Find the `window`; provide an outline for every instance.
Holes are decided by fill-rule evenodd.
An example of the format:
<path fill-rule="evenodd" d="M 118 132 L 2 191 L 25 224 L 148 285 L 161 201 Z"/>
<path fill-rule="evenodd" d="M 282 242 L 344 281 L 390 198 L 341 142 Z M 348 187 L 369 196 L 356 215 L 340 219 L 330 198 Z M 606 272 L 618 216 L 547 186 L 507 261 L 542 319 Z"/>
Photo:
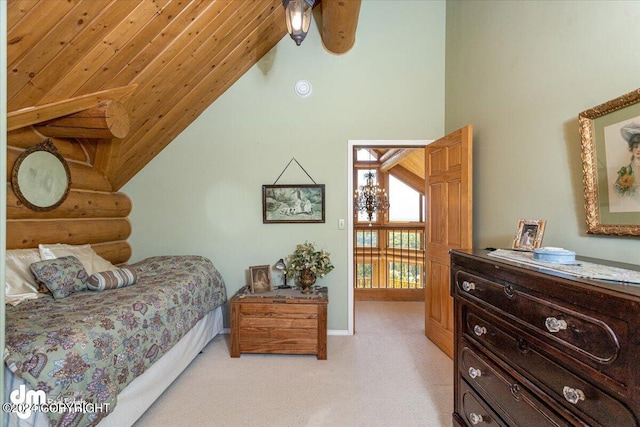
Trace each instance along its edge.
<path fill-rule="evenodd" d="M 421 194 L 390 174 L 389 177 L 389 221 L 404 222 L 420 222 L 422 215 L 423 198 Z"/>
<path fill-rule="evenodd" d="M 356 160 L 359 162 L 374 162 L 378 160 L 377 154 L 371 149 L 359 148 L 356 152 Z"/>

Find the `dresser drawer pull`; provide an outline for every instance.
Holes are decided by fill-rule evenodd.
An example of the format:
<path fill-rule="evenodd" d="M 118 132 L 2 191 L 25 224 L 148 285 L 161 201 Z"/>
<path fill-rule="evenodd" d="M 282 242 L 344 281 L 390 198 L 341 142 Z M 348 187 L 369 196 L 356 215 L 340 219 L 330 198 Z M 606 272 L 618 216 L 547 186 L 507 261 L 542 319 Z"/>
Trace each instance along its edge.
<path fill-rule="evenodd" d="M 518 350 L 524 354 L 528 353 L 530 349 L 529 344 L 524 339 L 520 338 L 517 341 L 517 346 Z"/>
<path fill-rule="evenodd" d="M 545 321 L 545 325 L 549 332 L 555 333 L 560 331 L 561 330 L 566 330 L 567 328 L 567 324 L 565 320 L 559 320 L 554 317 L 548 317 Z"/>
<path fill-rule="evenodd" d="M 576 404 L 580 401 L 584 401 L 585 400 L 585 396 L 583 391 L 579 389 L 576 389 L 566 386 L 563 389 L 563 394 L 565 398 L 569 403 Z"/>
<path fill-rule="evenodd" d="M 479 337 L 487 333 L 487 328 L 479 325 L 475 325 L 474 328 L 474 333 Z"/>
<path fill-rule="evenodd" d="M 512 285 L 508 285 L 504 287 L 504 292 L 507 297 L 507 298 L 511 299 L 515 296 L 515 292 L 513 287 Z"/>
<path fill-rule="evenodd" d="M 475 289 L 476 288 L 474 282 L 470 282 L 465 280 L 462 284 L 462 289 L 466 292 L 468 292 Z"/>
<path fill-rule="evenodd" d="M 468 371 L 469 376 L 473 379 L 477 378 L 475 377 L 479 377 L 482 375 L 481 370 L 473 367 L 470 367 Z"/>
<path fill-rule="evenodd" d="M 469 415 L 469 419 L 471 423 L 471 424 L 476 425 L 484 422 L 484 420 L 483 416 L 475 413 L 470 413 Z"/>
<path fill-rule="evenodd" d="M 520 400 L 520 387 L 517 383 L 513 383 L 515 384 L 511 385 L 510 390 L 515 400 Z"/>

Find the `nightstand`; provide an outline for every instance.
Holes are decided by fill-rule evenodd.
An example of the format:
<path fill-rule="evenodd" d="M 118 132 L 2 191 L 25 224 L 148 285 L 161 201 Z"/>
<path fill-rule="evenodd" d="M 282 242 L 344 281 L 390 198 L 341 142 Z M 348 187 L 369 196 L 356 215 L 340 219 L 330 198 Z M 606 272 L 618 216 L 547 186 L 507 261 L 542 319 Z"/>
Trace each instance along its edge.
<path fill-rule="evenodd" d="M 326 287 L 313 290 L 313 294 L 302 294 L 299 289 L 276 289 L 270 292 L 251 294 L 245 286 L 231 298 L 231 357 L 240 357 L 240 353 L 314 354 L 318 360 L 327 360 L 327 315 L 328 291 Z"/>

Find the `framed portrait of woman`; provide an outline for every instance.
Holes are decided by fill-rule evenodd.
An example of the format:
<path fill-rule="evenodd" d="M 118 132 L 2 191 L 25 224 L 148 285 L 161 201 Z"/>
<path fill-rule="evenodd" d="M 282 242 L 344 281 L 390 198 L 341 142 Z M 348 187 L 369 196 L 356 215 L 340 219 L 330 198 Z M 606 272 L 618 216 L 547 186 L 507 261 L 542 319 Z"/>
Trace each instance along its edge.
<path fill-rule="evenodd" d="M 580 128 L 587 232 L 591 234 L 640 235 L 640 88 L 622 96 L 580 113 L 578 117 Z"/>
<path fill-rule="evenodd" d="M 260 266 L 253 266 L 249 267 L 250 275 L 250 289 L 251 293 L 263 293 L 272 291 L 271 277 L 270 272 L 270 265 L 262 265 Z"/>
<path fill-rule="evenodd" d="M 543 236 L 546 223 L 546 220 L 527 220 L 523 219 L 518 221 L 518 225 L 512 246 L 514 250 L 530 251 L 541 246 Z"/>

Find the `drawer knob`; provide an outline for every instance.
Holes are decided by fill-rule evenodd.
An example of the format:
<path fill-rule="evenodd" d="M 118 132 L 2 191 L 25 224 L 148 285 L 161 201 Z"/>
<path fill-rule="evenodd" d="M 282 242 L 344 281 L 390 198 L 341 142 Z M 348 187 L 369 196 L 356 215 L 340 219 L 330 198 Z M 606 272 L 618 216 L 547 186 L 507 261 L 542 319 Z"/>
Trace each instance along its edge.
<path fill-rule="evenodd" d="M 475 289 L 476 288 L 474 282 L 470 282 L 465 280 L 462 284 L 462 289 L 466 292 L 468 292 Z"/>
<path fill-rule="evenodd" d="M 567 328 L 567 324 L 565 320 L 560 320 L 554 317 L 548 317 L 545 321 L 545 325 L 549 332 L 556 333 L 560 331 L 561 330 L 566 330 Z"/>
<path fill-rule="evenodd" d="M 470 367 L 468 371 L 469 376 L 473 379 L 477 378 L 475 377 L 479 377 L 482 375 L 481 370 L 473 367 Z"/>
<path fill-rule="evenodd" d="M 508 285 L 504 287 L 504 292 L 507 297 L 511 299 L 515 296 L 515 292 L 513 287 L 512 285 Z"/>
<path fill-rule="evenodd" d="M 483 416 L 479 414 L 474 413 L 470 413 L 469 415 L 469 419 L 471 423 L 471 424 L 476 425 L 480 423 L 484 422 Z"/>
<path fill-rule="evenodd" d="M 474 328 L 474 333 L 479 337 L 487 333 L 487 328 L 479 325 L 475 325 Z"/>
<path fill-rule="evenodd" d="M 563 389 L 563 395 L 568 402 L 574 404 L 574 405 L 578 403 L 580 401 L 584 401 L 585 399 L 584 391 L 566 386 Z"/>

